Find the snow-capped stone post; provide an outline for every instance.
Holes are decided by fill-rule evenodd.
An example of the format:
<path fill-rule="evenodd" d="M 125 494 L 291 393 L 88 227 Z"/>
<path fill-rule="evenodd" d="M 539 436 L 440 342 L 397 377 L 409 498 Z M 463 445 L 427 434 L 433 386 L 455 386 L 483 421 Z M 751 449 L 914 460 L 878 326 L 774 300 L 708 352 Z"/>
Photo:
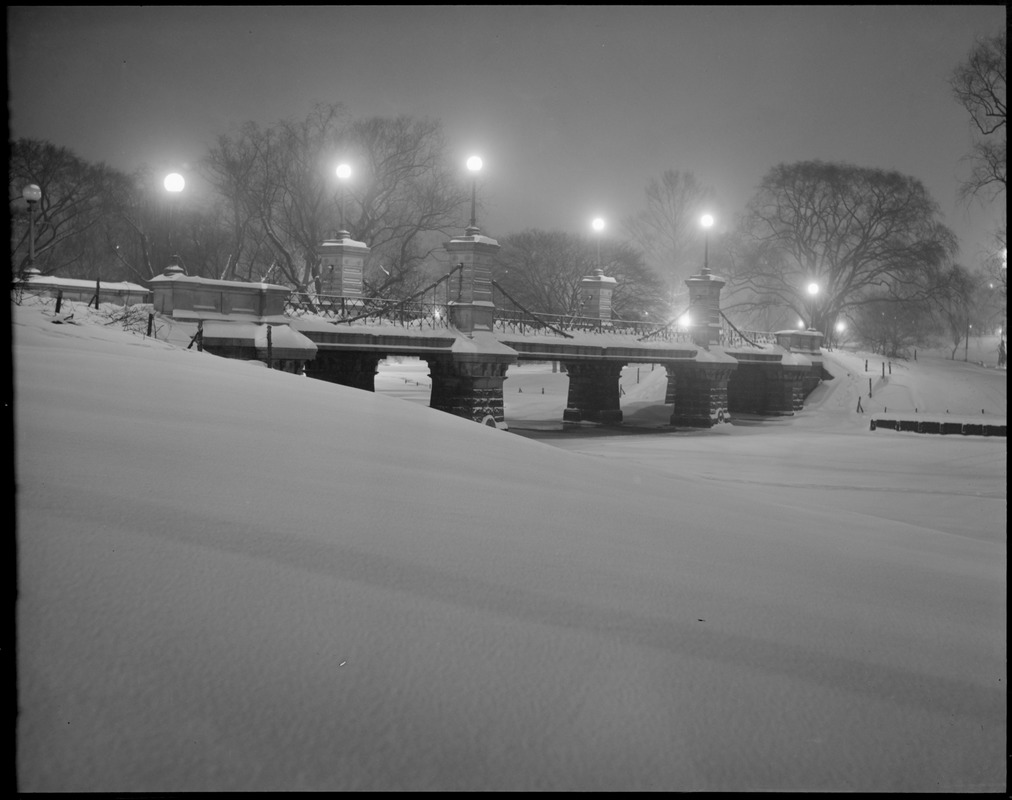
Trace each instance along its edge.
<path fill-rule="evenodd" d="M 461 268 L 461 275 L 450 282 L 451 294 L 456 288 L 456 297 L 448 303 L 450 323 L 462 333 L 472 335 L 476 330 L 492 332 L 495 308 L 492 295 L 491 270 L 493 260 L 500 247 L 496 240 L 482 235 L 476 227 L 469 227 L 464 236 L 456 237 L 443 245 L 450 257 L 450 263 Z"/>
<path fill-rule="evenodd" d="M 690 325 L 693 341 L 698 346 L 708 350 L 711 345 L 719 344 L 720 339 L 720 294 L 725 282 L 722 278 L 712 274 L 708 267 L 704 267 L 701 272 L 689 278 L 685 282 L 689 289 L 689 309 Z"/>
<path fill-rule="evenodd" d="M 346 230 L 337 231 L 336 237 L 325 241 L 316 248 L 316 252 L 320 259 L 320 278 L 319 294 L 344 297 L 362 297 L 363 286 L 364 263 L 371 250 L 365 243 L 353 240 Z"/>
<path fill-rule="evenodd" d="M 611 301 L 613 292 L 617 284 L 617 279 L 604 275 L 603 269 L 597 268 L 592 275 L 584 276 L 581 280 L 581 310 L 579 316 L 599 320 L 605 326 L 611 325 L 612 313 Z"/>

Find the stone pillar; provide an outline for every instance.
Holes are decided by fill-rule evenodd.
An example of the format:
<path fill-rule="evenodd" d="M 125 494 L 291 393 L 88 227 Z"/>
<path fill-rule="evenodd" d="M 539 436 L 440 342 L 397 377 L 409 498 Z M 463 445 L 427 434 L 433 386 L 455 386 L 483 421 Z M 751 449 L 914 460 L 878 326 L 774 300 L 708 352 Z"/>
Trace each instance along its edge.
<path fill-rule="evenodd" d="M 378 371 L 378 364 L 385 356 L 384 354 L 334 350 L 317 349 L 315 360 L 306 363 L 306 376 L 371 392 L 375 390 L 375 376 Z"/>
<path fill-rule="evenodd" d="M 461 332 L 471 337 L 475 331 L 492 332 L 495 308 L 492 295 L 491 272 L 492 263 L 500 247 L 496 240 L 483 236 L 476 227 L 469 227 L 464 236 L 456 237 L 444 245 L 454 266 L 463 265 L 462 275 L 451 280 L 450 285 L 451 297 L 457 296 L 448 303 L 450 323 Z"/>
<path fill-rule="evenodd" d="M 467 359 L 458 355 L 434 356 L 426 359 L 430 369 L 432 389 L 429 407 L 500 429 L 506 429 L 502 389 L 508 367 L 515 360 L 488 354 L 477 353 Z"/>
<path fill-rule="evenodd" d="M 698 346 L 708 350 L 710 346 L 720 344 L 720 292 L 725 283 L 723 279 L 712 274 L 705 266 L 701 272 L 685 280 L 689 290 L 689 311 L 693 341 Z"/>
<path fill-rule="evenodd" d="M 579 316 L 596 319 L 610 325 L 612 317 L 611 297 L 618 280 L 614 278 L 605 276 L 602 269 L 595 269 L 593 275 L 583 277 L 581 281 L 581 307 Z"/>
<path fill-rule="evenodd" d="M 666 399 L 675 406 L 669 424 L 678 427 L 709 428 L 717 424 L 731 421 L 728 409 L 727 387 L 730 376 L 736 365 L 733 358 L 728 357 L 726 361 L 677 363 L 668 367 L 668 386 Z"/>
<path fill-rule="evenodd" d="M 371 249 L 362 242 L 352 240 L 347 231 L 340 231 L 335 239 L 326 240 L 315 249 L 320 261 L 319 284 L 318 293 L 324 295 L 351 297 L 361 297 L 363 289 L 364 262 Z"/>
<path fill-rule="evenodd" d="M 625 362 L 615 361 L 563 361 L 564 366 L 569 377 L 569 384 L 567 406 L 564 411 L 563 420 L 569 422 L 589 421 L 595 422 L 618 423 L 622 421 L 622 412 L 620 406 L 620 375 Z"/>

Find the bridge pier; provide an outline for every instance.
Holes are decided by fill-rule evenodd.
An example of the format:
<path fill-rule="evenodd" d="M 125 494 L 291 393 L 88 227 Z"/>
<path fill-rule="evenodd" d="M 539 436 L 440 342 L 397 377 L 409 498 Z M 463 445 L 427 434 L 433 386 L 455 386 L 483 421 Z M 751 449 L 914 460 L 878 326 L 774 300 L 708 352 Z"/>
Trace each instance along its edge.
<path fill-rule="evenodd" d="M 378 372 L 378 364 L 386 355 L 367 352 L 341 351 L 319 349 L 314 360 L 306 363 L 306 376 L 371 392 L 375 391 L 375 377 Z"/>
<path fill-rule="evenodd" d="M 775 416 L 789 416 L 802 409 L 806 393 L 804 381 L 808 373 L 807 367 L 801 365 L 785 364 L 773 360 L 749 361 L 741 353 L 734 353 L 740 362 L 728 381 L 728 406 L 731 412 Z"/>
<path fill-rule="evenodd" d="M 624 363 L 619 361 L 562 361 L 569 378 L 567 406 L 563 414 L 563 420 L 567 422 L 589 421 L 594 422 L 617 423 L 622 421 L 622 412 L 620 406 L 620 378 Z"/>
<path fill-rule="evenodd" d="M 469 358 L 456 355 L 427 357 L 432 385 L 429 407 L 500 429 L 508 429 L 504 417 L 503 385 L 508 367 L 516 360 L 514 356 L 496 357 L 487 353 L 481 353 Z"/>
<path fill-rule="evenodd" d="M 674 408 L 670 421 L 671 425 L 677 427 L 710 428 L 717 424 L 731 421 L 728 403 L 728 381 L 737 364 L 732 357 L 717 358 L 714 353 L 714 361 L 683 363 L 665 363 L 668 379 L 665 403 L 673 404 Z"/>

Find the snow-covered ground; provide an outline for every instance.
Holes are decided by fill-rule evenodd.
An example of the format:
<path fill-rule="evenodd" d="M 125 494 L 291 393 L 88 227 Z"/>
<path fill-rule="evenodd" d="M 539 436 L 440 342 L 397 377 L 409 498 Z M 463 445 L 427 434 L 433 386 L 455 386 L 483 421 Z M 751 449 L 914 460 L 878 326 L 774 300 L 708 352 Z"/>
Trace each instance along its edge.
<path fill-rule="evenodd" d="M 29 301 L 13 310 L 18 573 L 18 788 L 22 791 L 407 790 L 1004 791 L 1006 786 L 1006 439 L 869 431 L 868 415 L 881 409 L 1005 417 L 1005 372 L 922 353 L 882 379 L 880 363 L 841 350 L 826 355 L 834 379 L 819 386 L 802 413 L 781 420 L 742 420 L 707 431 L 667 431 L 661 368 L 629 367 L 622 376 L 627 427 L 560 430 L 566 377 L 545 364 L 514 367 L 505 385 L 508 434 L 423 407 L 426 372 L 409 364 L 383 367 L 375 395 L 229 360 L 126 332 L 77 305 L 74 323 L 53 324 L 52 307 Z"/>

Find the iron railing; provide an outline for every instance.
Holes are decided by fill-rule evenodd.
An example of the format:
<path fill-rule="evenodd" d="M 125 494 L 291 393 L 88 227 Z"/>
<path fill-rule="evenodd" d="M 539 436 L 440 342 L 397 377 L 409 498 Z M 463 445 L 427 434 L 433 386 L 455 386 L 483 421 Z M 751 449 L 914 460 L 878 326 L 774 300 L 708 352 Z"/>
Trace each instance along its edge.
<path fill-rule="evenodd" d="M 285 303 L 285 311 L 289 316 L 301 318 L 308 317 L 321 318 L 333 324 L 395 324 L 406 328 L 433 329 L 449 327 L 448 303 L 457 296 L 452 279 L 463 267 L 459 265 L 430 285 L 403 300 L 329 295 L 319 295 L 313 292 L 293 291 Z"/>
<path fill-rule="evenodd" d="M 367 325 L 394 324 L 405 328 L 432 329 L 449 327 L 449 304 L 461 297 L 464 265 L 460 264 L 442 277 L 404 300 L 350 296 L 322 295 L 307 291 L 293 291 L 286 300 L 285 311 L 291 318 L 317 317 L 336 325 L 357 323 Z M 681 314 L 665 325 L 629 320 L 543 313 L 530 311 L 493 280 L 494 330 L 502 333 L 526 335 L 552 335 L 570 339 L 577 333 L 625 335 L 636 338 L 637 342 L 692 342 L 691 330 L 677 327 Z M 767 332 L 741 331 L 721 312 L 720 345 L 726 347 L 752 347 L 761 349 L 776 342 L 775 334 Z"/>
<path fill-rule="evenodd" d="M 719 344 L 723 347 L 743 347 L 747 346 L 762 349 L 768 346 L 777 344 L 775 333 L 770 332 L 744 331 L 739 330 L 721 311 L 720 315 L 721 319 L 720 340 Z"/>
<path fill-rule="evenodd" d="M 495 314 L 494 329 L 502 333 L 554 335 L 572 339 L 575 333 L 609 334 L 634 336 L 643 341 L 653 337 L 663 341 L 684 341 L 690 338 L 688 332 L 675 330 L 672 324 L 660 326 L 652 322 L 626 320 L 617 318 L 605 319 L 574 314 L 556 314 L 530 311 L 493 280 Z"/>

